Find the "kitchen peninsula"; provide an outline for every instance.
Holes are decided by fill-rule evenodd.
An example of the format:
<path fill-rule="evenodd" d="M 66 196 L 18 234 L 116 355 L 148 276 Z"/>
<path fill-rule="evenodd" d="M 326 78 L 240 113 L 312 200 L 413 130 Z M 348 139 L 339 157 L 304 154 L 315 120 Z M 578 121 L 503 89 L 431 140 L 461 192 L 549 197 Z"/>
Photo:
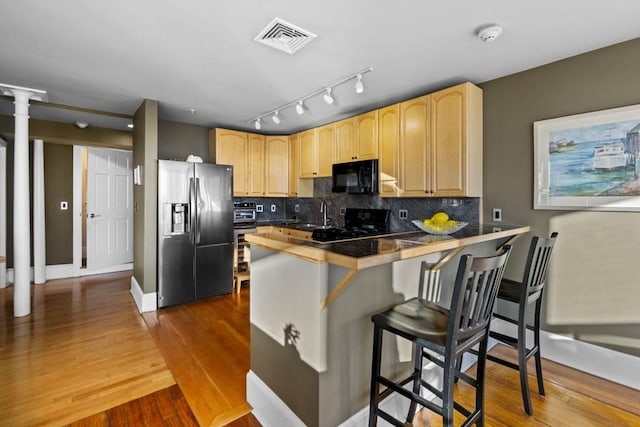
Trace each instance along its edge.
<path fill-rule="evenodd" d="M 251 338 L 251 369 L 247 376 L 247 399 L 259 421 L 265 425 L 279 425 L 336 426 L 349 420 L 349 425 L 366 425 L 371 363 L 372 331 L 370 315 L 417 295 L 421 261 L 444 262 L 440 273 L 443 280 L 441 303 L 447 307 L 451 290 L 446 286 L 455 275 L 459 255 L 466 252 L 480 257 L 493 254 L 498 246 L 529 231 L 529 226 L 502 226 L 499 230 L 489 225 L 467 227 L 449 236 L 435 236 L 416 231 L 327 243 L 316 242 L 287 233 L 287 228 L 274 228 L 248 236 L 252 255 L 250 306 Z M 392 373 L 406 368 L 412 359 L 410 343 L 388 340 L 384 349 L 383 368 Z"/>

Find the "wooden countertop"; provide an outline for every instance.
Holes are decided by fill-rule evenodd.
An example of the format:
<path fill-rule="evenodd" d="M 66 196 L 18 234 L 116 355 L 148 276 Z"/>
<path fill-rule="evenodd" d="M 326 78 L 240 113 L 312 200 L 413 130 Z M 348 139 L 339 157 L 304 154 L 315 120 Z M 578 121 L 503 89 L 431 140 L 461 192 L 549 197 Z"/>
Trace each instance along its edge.
<path fill-rule="evenodd" d="M 420 231 L 399 233 L 373 237 L 334 242 L 318 242 L 285 235 L 276 231 L 245 235 L 245 239 L 251 244 L 268 249 L 283 252 L 316 263 L 329 263 L 342 266 L 354 270 L 358 270 L 399 260 L 450 250 L 488 241 L 508 238 L 529 232 L 530 226 L 516 226 L 500 225 L 501 231 L 494 231 L 494 225 L 482 225 L 478 226 L 468 226 L 450 236 L 441 236 L 431 235 Z"/>

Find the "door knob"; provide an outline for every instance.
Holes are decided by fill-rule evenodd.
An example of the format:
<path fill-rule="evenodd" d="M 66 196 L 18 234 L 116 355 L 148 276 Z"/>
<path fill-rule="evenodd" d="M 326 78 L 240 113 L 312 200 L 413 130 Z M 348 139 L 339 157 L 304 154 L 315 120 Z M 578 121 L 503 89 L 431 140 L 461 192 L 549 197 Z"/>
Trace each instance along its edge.
<path fill-rule="evenodd" d="M 101 216 L 102 215 L 92 213 L 88 216 L 91 218 L 93 218 Z"/>

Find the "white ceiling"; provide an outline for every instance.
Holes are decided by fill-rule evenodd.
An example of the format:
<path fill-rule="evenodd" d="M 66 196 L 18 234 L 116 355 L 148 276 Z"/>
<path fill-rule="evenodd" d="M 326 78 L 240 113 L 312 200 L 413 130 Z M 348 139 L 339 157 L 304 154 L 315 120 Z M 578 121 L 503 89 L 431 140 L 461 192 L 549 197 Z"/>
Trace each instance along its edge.
<path fill-rule="evenodd" d="M 307 100 L 308 112 L 299 117 L 292 108 L 281 111 L 281 125 L 265 122 L 261 132 L 288 134 L 465 81 L 483 82 L 640 36 L 640 0 L 298 0 L 294 1 L 214 0 L 58 0 L 0 0 L 0 83 L 46 90 L 51 103 L 132 116 L 145 98 L 158 100 L 160 119 L 206 126 L 254 130 L 250 119 L 284 105 L 370 66 L 374 70 L 364 76 L 365 93 L 355 95 L 352 81 L 335 88 L 336 104 L 328 106 L 319 95 Z M 258 44 L 252 40 L 276 16 L 318 35 L 295 56 Z M 33 105 L 30 112 L 32 118 L 71 122 L 85 119 L 92 126 L 124 128 L 128 119 Z M 481 26 L 496 23 L 505 31 L 494 43 L 482 43 L 475 34 Z M 0 114 L 13 114 L 11 98 L 0 98 Z"/>

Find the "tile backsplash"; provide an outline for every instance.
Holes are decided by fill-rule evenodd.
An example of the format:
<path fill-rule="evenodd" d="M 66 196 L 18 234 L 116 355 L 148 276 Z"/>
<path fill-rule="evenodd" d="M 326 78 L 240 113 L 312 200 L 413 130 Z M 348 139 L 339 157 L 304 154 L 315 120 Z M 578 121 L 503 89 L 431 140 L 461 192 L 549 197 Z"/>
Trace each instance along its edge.
<path fill-rule="evenodd" d="M 453 219 L 467 222 L 471 224 L 479 224 L 480 198 L 382 198 L 376 195 L 354 195 L 331 192 L 331 178 L 316 178 L 314 182 L 314 198 L 238 198 L 234 200 L 251 201 L 263 206 L 263 211 L 256 214 L 258 222 L 293 220 L 297 220 L 301 222 L 319 224 L 323 221 L 320 206 L 323 201 L 328 205 L 330 224 L 340 227 L 344 225 L 344 215 L 340 214 L 341 208 L 367 208 L 390 209 L 390 227 L 393 232 L 417 230 L 410 220 L 428 218 L 436 212 L 441 211 L 447 212 Z M 399 217 L 400 210 L 407 210 L 407 220 Z M 276 207 L 272 213 L 272 205 Z"/>

